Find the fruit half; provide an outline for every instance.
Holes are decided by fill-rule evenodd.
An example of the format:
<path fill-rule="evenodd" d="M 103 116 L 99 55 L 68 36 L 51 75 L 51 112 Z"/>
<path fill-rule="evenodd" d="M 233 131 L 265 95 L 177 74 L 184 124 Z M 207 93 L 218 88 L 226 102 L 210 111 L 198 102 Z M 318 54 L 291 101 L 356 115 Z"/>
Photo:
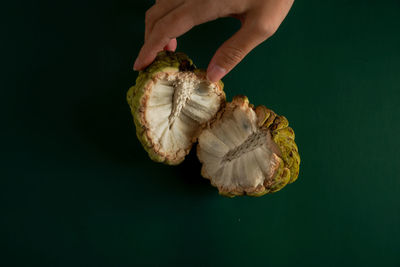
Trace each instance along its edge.
<path fill-rule="evenodd" d="M 278 115 L 264 106 L 253 107 L 245 96 L 236 96 L 231 103 L 227 103 L 225 107 L 219 112 L 214 120 L 200 134 L 197 149 L 198 158 L 203 163 L 201 172 L 204 177 L 210 179 L 212 185 L 217 187 L 220 194 L 231 197 L 245 194 L 253 196 L 259 196 L 278 191 L 287 184 L 295 181 L 298 177 L 300 160 L 297 146 L 294 140 L 295 136 L 292 128 L 288 127 L 288 122 L 286 118 Z"/>
<path fill-rule="evenodd" d="M 222 82 L 211 83 L 207 80 L 205 72 L 197 69 L 189 58 L 183 53 L 161 52 L 153 63 L 143 71 L 140 72 L 135 85 L 128 90 L 127 97 L 135 123 L 137 136 L 150 157 L 155 161 L 173 165 L 181 163 L 189 152 L 204 125 L 211 120 L 225 103 L 225 95 Z"/>

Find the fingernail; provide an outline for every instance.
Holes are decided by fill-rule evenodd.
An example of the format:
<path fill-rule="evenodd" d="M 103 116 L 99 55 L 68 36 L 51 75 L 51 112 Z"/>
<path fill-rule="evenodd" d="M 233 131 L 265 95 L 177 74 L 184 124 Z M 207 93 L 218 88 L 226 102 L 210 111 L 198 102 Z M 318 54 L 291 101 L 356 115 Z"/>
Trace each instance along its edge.
<path fill-rule="evenodd" d="M 215 64 L 213 64 L 209 69 L 207 72 L 207 79 L 212 82 L 216 82 L 226 75 L 226 73 L 227 73 L 225 69 Z"/>

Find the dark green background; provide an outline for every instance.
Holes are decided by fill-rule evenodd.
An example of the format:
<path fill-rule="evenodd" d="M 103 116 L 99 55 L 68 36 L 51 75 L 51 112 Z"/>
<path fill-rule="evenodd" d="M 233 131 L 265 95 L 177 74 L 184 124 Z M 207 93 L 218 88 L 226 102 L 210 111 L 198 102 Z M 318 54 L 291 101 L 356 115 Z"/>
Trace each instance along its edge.
<path fill-rule="evenodd" d="M 295 132 L 302 160 L 299 180 L 278 193 L 258 198 L 224 198 L 200 176 L 200 166 L 193 152 L 181 166 L 171 167 L 151 162 L 137 140 L 125 94 L 137 76 L 131 67 L 143 40 L 145 10 L 151 6 L 151 1 L 105 0 L 99 1 L 16 1 L 1 8 L 1 170 L 0 265 L 77 266 L 124 266 L 137 264 L 162 265 L 188 265 L 339 266 L 400 266 L 400 260 L 400 33 L 400 1 L 315 0 L 297 1 L 276 35 L 256 49 L 224 79 L 228 99 L 237 94 L 246 94 L 254 104 L 264 104 L 288 118 Z M 240 26 L 234 19 L 222 19 L 195 28 L 178 40 L 178 50 L 186 52 L 198 66 L 205 68 L 217 47 Z"/>

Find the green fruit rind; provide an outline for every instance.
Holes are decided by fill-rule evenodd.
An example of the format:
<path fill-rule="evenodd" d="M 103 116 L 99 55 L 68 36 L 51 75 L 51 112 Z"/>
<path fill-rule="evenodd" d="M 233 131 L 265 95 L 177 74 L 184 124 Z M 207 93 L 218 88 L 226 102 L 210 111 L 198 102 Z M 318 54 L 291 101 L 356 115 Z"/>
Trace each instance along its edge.
<path fill-rule="evenodd" d="M 273 114 L 268 116 L 276 118 L 267 126 L 271 131 L 273 141 L 277 144 L 280 149 L 282 158 L 284 163 L 284 167 L 287 168 L 288 173 L 285 172 L 284 176 L 286 177 L 287 181 L 282 187 L 277 190 L 272 190 L 273 193 L 279 190 L 288 183 L 292 183 L 298 178 L 299 172 L 300 158 L 297 145 L 294 140 L 295 136 L 293 129 L 289 127 L 289 123 L 286 117 Z M 274 111 L 268 110 L 269 113 L 273 113 Z"/>

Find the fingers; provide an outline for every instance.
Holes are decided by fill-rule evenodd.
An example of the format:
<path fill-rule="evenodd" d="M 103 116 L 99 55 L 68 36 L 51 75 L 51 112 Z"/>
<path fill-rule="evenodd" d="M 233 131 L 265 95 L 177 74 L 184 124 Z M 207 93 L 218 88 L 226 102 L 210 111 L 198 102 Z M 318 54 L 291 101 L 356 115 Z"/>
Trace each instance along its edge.
<path fill-rule="evenodd" d="M 151 8 L 146 11 L 145 18 L 145 41 L 146 41 L 156 22 L 163 17 L 169 13 L 180 5 L 181 5 L 183 0 L 175 0 L 161 1 L 157 0 L 155 6 L 154 4 Z"/>
<path fill-rule="evenodd" d="M 268 38 L 268 34 L 262 29 L 257 29 L 245 23 L 232 37 L 222 44 L 222 46 L 217 50 L 209 64 L 207 71 L 207 77 L 210 81 L 215 82 L 219 80 L 223 77 L 237 65 L 250 51 L 267 38 Z"/>
<path fill-rule="evenodd" d="M 212 81 L 216 81 L 220 79 L 236 66 L 252 49 L 272 35 L 277 29 L 289 10 L 294 0 L 281 0 L 255 1 L 253 5 L 249 5 L 250 2 L 245 1 L 234 4 L 229 0 L 222 0 L 218 1 L 212 0 L 191 1 L 183 0 L 158 0 L 154 6 L 146 13 L 146 21 L 145 42 L 140 51 L 134 65 L 134 70 L 139 70 L 144 68 L 150 64 L 155 58 L 158 52 L 164 49 L 174 51 L 177 45 L 176 38 L 185 33 L 193 27 L 199 24 L 221 17 L 231 15 L 240 19 L 242 23 L 242 28 L 228 40 L 218 49 L 210 63 L 207 72 L 208 78 Z"/>
<path fill-rule="evenodd" d="M 285 17 L 293 3 L 293 0 L 270 0 L 261 8 L 256 8 L 250 12 L 243 18 L 241 18 L 242 28 L 222 45 L 216 52 L 209 64 L 207 71 L 207 76 L 209 80 L 215 82 L 219 80 L 223 77 L 237 65 L 251 50 L 274 34 Z"/>
<path fill-rule="evenodd" d="M 170 40 L 180 36 L 188 31 L 193 27 L 199 24 L 218 18 L 219 15 L 216 9 L 207 9 L 207 7 L 197 8 L 199 7 L 193 6 L 190 2 L 182 5 L 170 12 L 155 23 L 144 44 L 139 53 L 138 57 L 135 62 L 134 67 L 135 70 L 139 70 L 144 68 L 154 60 L 158 52 L 163 50 L 163 48 L 169 44 Z M 205 9 L 210 11 L 204 12 Z M 214 3 L 211 0 L 210 3 Z"/>

